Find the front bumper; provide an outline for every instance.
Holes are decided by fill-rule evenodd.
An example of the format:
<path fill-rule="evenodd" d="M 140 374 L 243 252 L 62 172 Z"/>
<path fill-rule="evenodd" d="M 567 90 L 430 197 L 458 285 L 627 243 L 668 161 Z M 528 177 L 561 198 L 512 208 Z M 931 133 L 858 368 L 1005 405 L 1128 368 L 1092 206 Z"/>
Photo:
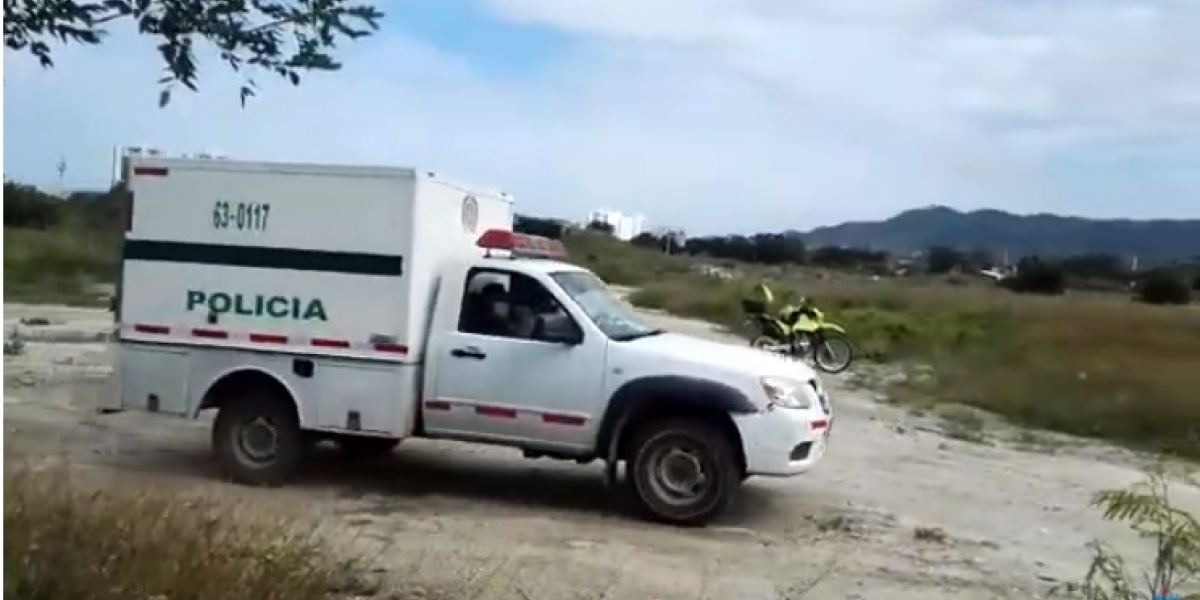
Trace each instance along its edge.
<path fill-rule="evenodd" d="M 748 475 L 779 476 L 793 476 L 806 472 L 822 459 L 827 447 L 832 416 L 817 405 L 810 409 L 773 408 L 761 413 L 735 416 L 734 420 L 742 439 Z"/>

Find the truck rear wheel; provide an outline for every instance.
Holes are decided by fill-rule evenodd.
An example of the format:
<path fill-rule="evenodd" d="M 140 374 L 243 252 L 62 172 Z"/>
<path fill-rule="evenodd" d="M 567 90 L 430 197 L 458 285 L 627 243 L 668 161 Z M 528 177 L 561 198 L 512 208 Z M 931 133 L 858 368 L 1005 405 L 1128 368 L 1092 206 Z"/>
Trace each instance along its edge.
<path fill-rule="evenodd" d="M 386 438 L 362 436 L 341 435 L 333 439 L 339 451 L 348 458 L 355 459 L 370 459 L 386 455 L 396 448 L 400 440 L 392 438 Z"/>
<path fill-rule="evenodd" d="M 250 390 L 230 399 L 220 408 L 212 430 L 212 446 L 220 468 L 229 479 L 242 484 L 264 486 L 279 486 L 294 476 L 308 443 L 299 425 L 299 420 L 291 402 L 266 390 Z"/>
<path fill-rule="evenodd" d="M 737 455 L 729 439 L 720 429 L 703 421 L 690 419 L 671 419 L 652 423 L 639 429 L 633 444 L 627 477 L 638 504 L 648 515 L 656 520 L 678 525 L 703 525 L 718 517 L 730 504 L 740 487 L 742 478 Z"/>

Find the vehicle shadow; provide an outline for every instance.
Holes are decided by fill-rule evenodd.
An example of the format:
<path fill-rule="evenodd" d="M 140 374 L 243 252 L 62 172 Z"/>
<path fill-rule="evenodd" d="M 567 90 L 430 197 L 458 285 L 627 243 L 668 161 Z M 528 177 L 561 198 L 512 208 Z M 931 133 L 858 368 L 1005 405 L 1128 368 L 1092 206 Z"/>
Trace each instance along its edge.
<path fill-rule="evenodd" d="M 431 497 L 474 501 L 502 505 L 509 508 L 592 513 L 605 516 L 638 517 L 637 509 L 624 486 L 610 488 L 605 485 L 599 463 L 584 466 L 545 459 L 524 460 L 514 451 L 496 450 L 486 453 L 448 451 L 443 448 L 423 448 L 409 447 L 373 461 L 348 462 L 333 451 L 319 452 L 311 458 L 299 485 L 333 487 L 344 497 L 372 497 L 383 505 L 416 498 Z M 749 526 L 778 502 L 779 492 L 748 484 L 733 507 L 721 520 L 721 525 Z M 464 507 L 480 506 L 475 502 L 469 502 Z"/>
<path fill-rule="evenodd" d="M 331 493 L 342 499 L 363 501 L 372 504 L 371 512 L 419 512 L 428 505 L 442 511 L 510 510 L 519 515 L 523 511 L 577 513 L 616 518 L 637 516 L 637 511 L 624 488 L 611 489 L 605 485 L 599 463 L 585 466 L 545 459 L 527 461 L 514 451 L 415 441 L 388 455 L 370 460 L 349 460 L 331 448 L 317 448 L 310 455 L 290 487 Z M 178 439 L 167 448 L 152 448 L 143 440 L 110 457 L 117 468 L 184 478 L 218 481 L 222 478 L 199 436 L 191 435 L 187 441 Z M 750 528 L 778 509 L 788 494 L 749 483 L 718 525 Z"/>

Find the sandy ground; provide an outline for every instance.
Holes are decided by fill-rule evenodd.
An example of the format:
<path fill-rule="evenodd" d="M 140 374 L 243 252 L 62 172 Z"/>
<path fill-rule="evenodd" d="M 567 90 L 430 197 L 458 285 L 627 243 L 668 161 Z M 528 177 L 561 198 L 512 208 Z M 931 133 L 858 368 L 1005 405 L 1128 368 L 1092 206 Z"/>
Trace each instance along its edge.
<path fill-rule="evenodd" d="M 27 345 L 23 354 L 5 358 L 5 451 L 30 457 L 50 457 L 116 480 L 225 495 L 254 507 L 299 506 L 389 573 L 430 587 L 449 586 L 465 598 L 559 600 L 571 598 L 652 599 L 729 599 L 824 598 L 916 600 L 1043 597 L 1056 582 L 1081 577 L 1086 561 L 1083 544 L 1098 536 L 1135 555 L 1142 543 L 1118 526 L 1103 523 L 1086 504 L 1094 491 L 1136 481 L 1143 459 L 1128 452 L 1040 433 L 1019 432 L 993 422 L 980 443 L 947 435 L 935 417 L 914 415 L 881 402 L 862 383 L 888 374 L 879 368 L 860 370 L 858 376 L 827 378 L 840 416 L 826 460 L 811 474 L 788 480 L 750 479 L 739 507 L 720 524 L 690 531 L 650 525 L 630 518 L 603 485 L 598 467 L 525 460 L 512 450 L 419 440 L 405 443 L 391 458 L 355 465 L 339 462 L 330 454 L 318 457 L 294 486 L 277 490 L 252 490 L 217 481 L 207 455 L 208 425 L 139 414 L 96 415 L 91 407 L 111 389 L 111 352 L 104 340 L 112 325 L 108 312 L 8 304 L 4 312 L 6 337 L 21 318 L 40 317 L 50 324 L 17 326 Z M 652 313 L 647 317 L 666 329 L 738 344 L 707 324 Z M 1184 487 L 1177 496 L 1185 506 L 1200 510 L 1200 490 Z"/>

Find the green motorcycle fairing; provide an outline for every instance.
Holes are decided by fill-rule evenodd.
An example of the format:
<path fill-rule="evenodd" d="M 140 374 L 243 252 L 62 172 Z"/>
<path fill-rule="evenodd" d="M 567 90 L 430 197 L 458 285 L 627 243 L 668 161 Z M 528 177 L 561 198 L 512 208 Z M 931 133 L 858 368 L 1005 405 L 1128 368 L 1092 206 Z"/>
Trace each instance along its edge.
<path fill-rule="evenodd" d="M 822 322 L 818 328 L 818 330 L 823 332 L 828 331 L 834 332 L 840 334 L 845 334 L 846 332 L 845 328 L 837 324 L 830 322 Z"/>
<path fill-rule="evenodd" d="M 845 330 L 841 325 L 824 320 L 824 314 L 818 309 L 812 308 L 810 314 L 801 315 L 791 327 L 792 334 L 812 334 L 824 332 L 834 332 L 840 334 L 846 334 Z"/>
<path fill-rule="evenodd" d="M 788 336 L 788 327 L 781 319 L 765 314 L 754 315 L 754 320 L 758 327 L 760 334 L 782 341 Z"/>

